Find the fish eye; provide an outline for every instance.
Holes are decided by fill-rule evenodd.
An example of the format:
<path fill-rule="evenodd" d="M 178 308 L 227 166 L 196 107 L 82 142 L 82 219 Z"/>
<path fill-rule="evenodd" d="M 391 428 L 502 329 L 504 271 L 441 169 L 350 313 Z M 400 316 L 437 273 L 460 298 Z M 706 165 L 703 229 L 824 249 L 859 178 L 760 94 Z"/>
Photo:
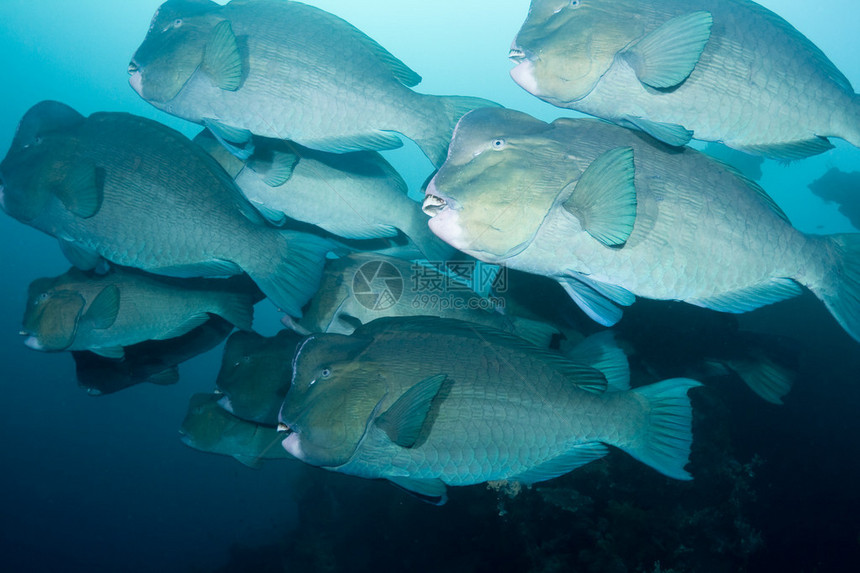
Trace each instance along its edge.
<path fill-rule="evenodd" d="M 44 292 L 39 295 L 38 301 L 44 301 L 48 299 L 49 298 L 49 294 L 46 292 Z"/>
<path fill-rule="evenodd" d="M 182 26 L 183 22 L 184 21 L 180 18 L 178 18 L 173 21 L 173 28 L 178 28 Z"/>
<path fill-rule="evenodd" d="M 321 371 L 321 377 L 325 379 L 330 378 L 331 374 L 332 373 L 330 368 L 323 368 Z"/>
<path fill-rule="evenodd" d="M 501 150 L 505 148 L 506 146 L 506 142 L 505 140 L 501 138 L 497 138 L 492 141 L 491 144 L 492 149 L 497 150 Z"/>
<path fill-rule="evenodd" d="M 42 143 L 42 138 L 39 136 L 33 138 L 33 140 L 23 146 L 24 149 L 28 149 L 39 145 Z"/>

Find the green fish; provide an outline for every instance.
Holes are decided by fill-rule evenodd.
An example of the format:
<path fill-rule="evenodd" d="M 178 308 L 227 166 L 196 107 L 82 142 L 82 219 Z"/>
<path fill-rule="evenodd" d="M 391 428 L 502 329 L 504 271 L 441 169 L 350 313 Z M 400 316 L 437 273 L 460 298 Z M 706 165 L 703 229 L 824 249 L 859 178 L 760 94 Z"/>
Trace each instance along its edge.
<path fill-rule="evenodd" d="M 451 278 L 421 264 L 379 253 L 368 252 L 351 254 L 328 262 L 319 290 L 309 304 L 305 314 L 298 322 L 299 330 L 305 333 L 321 332 L 350 334 L 359 326 L 381 317 L 434 316 L 463 320 L 496 328 L 521 337 L 540 347 L 548 347 L 554 334 L 560 334 L 557 328 L 536 319 L 506 311 L 508 301 L 504 295 L 483 297 Z M 472 261 L 463 261 L 464 265 L 475 267 Z"/>
<path fill-rule="evenodd" d="M 163 111 L 206 126 L 224 142 L 245 146 L 253 135 L 292 140 L 317 150 L 335 152 L 392 149 L 403 145 L 396 132 L 414 141 L 437 167 L 444 160 L 453 127 L 460 116 L 473 108 L 498 105 L 480 98 L 425 95 L 411 90 L 422 78 L 369 37 L 339 17 L 303 3 L 280 0 L 234 0 L 223 6 L 208 0 L 168 0 L 156 11 L 148 33 L 129 64 L 130 84 L 141 97 Z"/>
<path fill-rule="evenodd" d="M 92 396 L 111 394 L 141 383 L 150 383 L 158 385 L 174 385 L 179 379 L 179 364 L 211 350 L 223 342 L 234 328 L 232 324 L 216 315 L 203 324 L 183 336 L 161 341 L 149 340 L 124 348 L 124 360 L 117 360 L 103 357 L 88 351 L 71 351 L 75 364 L 75 373 L 79 386 Z"/>
<path fill-rule="evenodd" d="M 230 456 L 248 467 L 259 468 L 265 459 L 294 459 L 279 444 L 281 437 L 276 428 L 243 420 L 224 410 L 218 403 L 221 397 L 217 394 L 194 394 L 190 400 L 188 410 L 180 430 L 180 438 L 184 444 L 200 451 Z"/>
<path fill-rule="evenodd" d="M 0 206 L 11 216 L 58 239 L 65 254 L 78 268 L 95 268 L 101 260 L 169 276 L 231 276 L 246 272 L 274 303 L 293 316 L 301 315 L 301 306 L 311 297 L 320 279 L 326 254 L 333 244 L 313 235 L 267 228 L 227 174 L 210 156 L 180 133 L 154 121 L 124 113 L 95 113 L 86 118 L 62 103 L 47 101 L 35 105 L 23 116 L 10 149 L 0 165 Z"/>
<path fill-rule="evenodd" d="M 604 325 L 612 325 L 622 317 L 620 307 L 632 304 L 636 297 L 682 301 L 719 311 L 739 313 L 799 295 L 803 285 L 812 291 L 850 335 L 860 341 L 860 234 L 808 235 L 796 230 L 765 191 L 730 167 L 690 148 L 670 149 L 641 133 L 593 119 L 558 119 L 549 125 L 519 111 L 484 109 L 469 113 L 459 122 L 448 159 L 428 185 L 424 206 L 434 232 L 453 246 L 484 261 L 556 279 L 587 315 Z"/>
<path fill-rule="evenodd" d="M 251 330 L 255 298 L 254 292 L 244 292 L 231 287 L 223 280 L 207 279 L 169 279 L 134 270 L 114 267 L 105 275 L 86 273 L 74 268 L 55 278 L 40 278 L 30 284 L 21 334 L 27 336 L 25 344 L 32 349 L 44 351 L 87 350 L 104 357 L 120 359 L 124 357 L 123 347 L 149 340 L 165 340 L 182 336 L 208 320 L 212 314 L 220 316 L 241 329 Z"/>
<path fill-rule="evenodd" d="M 288 431 L 283 448 L 302 461 L 334 471 L 366 478 L 383 478 L 432 502 L 444 503 L 446 485 L 459 486 L 495 480 L 513 480 L 528 484 L 555 478 L 608 453 L 607 445 L 614 445 L 666 475 L 678 479 L 692 479 L 685 470 L 691 443 L 691 409 L 686 391 L 700 384 L 690 379 L 673 379 L 630 390 L 622 377 L 607 376 L 590 365 L 573 362 L 556 353 L 540 349 L 506 333 L 475 324 L 432 317 L 381 318 L 357 329 L 352 335 L 316 334 L 304 339 L 296 354 L 292 385 L 280 413 L 281 428 Z"/>
<path fill-rule="evenodd" d="M 644 131 L 669 145 L 682 146 L 692 138 L 719 142 L 748 153 L 783 159 L 797 159 L 826 151 L 832 147 L 827 137 L 839 137 L 860 148 L 860 99 L 849 82 L 819 48 L 778 15 L 748 0 L 532 0 L 527 18 L 513 42 L 509 58 L 516 63 L 510 74 L 523 89 L 558 107 L 569 108 Z"/>
<path fill-rule="evenodd" d="M 254 137 L 254 154 L 244 161 L 232 154 L 204 130 L 194 140 L 215 158 L 233 178 L 239 188 L 252 205 L 273 225 L 282 226 L 290 219 L 315 225 L 335 235 L 349 239 L 369 239 L 398 236 L 401 231 L 410 238 L 428 260 L 442 261 L 454 258 L 456 251 L 432 233 L 418 203 L 408 197 L 406 182 L 379 153 L 368 151 L 336 154 L 312 150 L 294 142 Z"/>
<path fill-rule="evenodd" d="M 226 342 L 216 383 L 218 389 L 222 394 L 218 404 L 235 416 L 248 421 L 274 426 L 278 424 L 278 411 L 289 389 L 292 373 L 292 361 L 296 347 L 302 337 L 288 330 L 281 330 L 273 337 L 265 337 L 254 332 L 235 332 Z"/>

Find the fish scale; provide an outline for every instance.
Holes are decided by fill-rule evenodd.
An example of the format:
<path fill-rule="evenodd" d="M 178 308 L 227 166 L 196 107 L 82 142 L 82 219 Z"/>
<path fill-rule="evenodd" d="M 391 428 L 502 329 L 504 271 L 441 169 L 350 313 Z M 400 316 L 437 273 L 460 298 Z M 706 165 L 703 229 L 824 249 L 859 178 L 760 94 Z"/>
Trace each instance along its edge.
<path fill-rule="evenodd" d="M 367 478 L 387 478 L 404 488 L 432 498 L 444 498 L 444 485 L 466 485 L 491 480 L 517 480 L 529 483 L 549 479 L 606 454 L 604 443 L 617 445 L 669 476 L 685 479 L 689 477 L 683 469 L 689 450 L 689 405 L 685 392 L 698 383 L 679 379 L 632 391 L 620 386 L 606 391 L 606 380 L 600 372 L 496 330 L 460 321 L 431 317 L 381 318 L 361 326 L 350 336 L 316 333 L 299 346 L 294 362 L 293 381 L 278 418 L 290 431 L 283 443 L 287 451 L 306 462 L 335 471 Z M 679 422 L 666 436 L 659 426 L 667 415 Z M 653 436 L 659 436 L 673 447 L 652 449 Z M 663 403 L 668 398 L 674 403 L 666 411 Z"/>
<path fill-rule="evenodd" d="M 627 126 L 634 125 L 671 144 L 684 144 L 681 134 L 666 136 L 646 122 L 686 128 L 697 139 L 720 142 L 748 152 L 781 158 L 796 158 L 826 151 L 831 146 L 822 138 L 836 136 L 860 146 L 860 100 L 848 81 L 814 44 L 774 13 L 748 0 L 651 0 L 644 2 L 597 0 L 547 15 L 546 6 L 558 4 L 557 0 L 533 0 L 531 11 L 513 44 L 512 58 L 520 64 L 511 72 L 515 80 L 531 93 L 555 105 L 577 110 Z M 697 58 L 687 72 L 669 87 L 652 88 L 634 69 L 636 49 L 647 36 L 701 10 L 714 20 L 702 51 L 690 50 Z M 659 47 L 660 54 L 645 53 L 653 62 L 685 38 L 680 28 Z M 563 79 L 573 71 L 590 65 L 591 69 L 581 77 Z"/>
<path fill-rule="evenodd" d="M 719 311 L 743 312 L 800 294 L 802 284 L 814 292 L 849 333 L 860 340 L 860 274 L 856 268 L 858 235 L 846 234 L 821 237 L 798 232 L 761 188 L 729 167 L 690 148 L 672 149 L 638 132 L 591 119 L 559 119 L 549 125 L 517 111 L 488 109 L 468 113 L 458 125 L 450 157 L 427 186 L 425 205 L 433 232 L 449 244 L 484 261 L 554 278 L 593 319 L 610 326 L 622 316 L 615 304 L 627 307 L 637 296 L 667 300 L 682 300 Z M 521 180 L 530 182 L 526 191 L 518 184 Z M 497 150 L 488 146 L 494 141 L 502 143 Z"/>
<path fill-rule="evenodd" d="M 47 197 L 36 217 L 25 222 L 60 239 L 67 249 L 77 249 L 75 257 L 101 257 L 114 263 L 172 276 L 226 276 L 247 272 L 268 297 L 290 314 L 300 316 L 300 307 L 309 299 L 319 281 L 326 254 L 332 243 L 310 235 L 265 227 L 230 178 L 212 158 L 177 131 L 154 121 L 124 113 L 98 113 L 86 118 L 59 102 L 40 102 L 23 117 L 19 133 L 30 134 L 37 143 L 16 141 L 0 166 L 6 186 L 4 192 L 13 198 L 11 216 L 19 217 L 17 204 L 37 203 L 38 197 Z M 42 184 L 39 177 L 55 178 L 58 183 Z"/>
<path fill-rule="evenodd" d="M 403 145 L 396 132 L 413 140 L 437 166 L 443 161 L 453 125 L 464 112 L 477 107 L 498 105 L 480 98 L 424 95 L 409 89 L 422 79 L 366 35 L 338 17 L 308 5 L 283 0 L 235 1 L 223 6 L 208 3 L 201 13 L 190 12 L 191 6 L 179 0 L 170 0 L 161 6 L 173 8 L 165 13 L 183 15 L 181 27 L 171 26 L 168 16 L 156 16 L 157 25 L 150 30 L 130 64 L 131 84 L 140 95 L 155 106 L 179 117 L 206 125 L 231 145 L 246 147 L 252 135 L 292 140 L 311 148 L 335 152 L 392 149 Z M 205 59 L 209 49 L 211 53 L 232 55 L 214 62 Z"/>

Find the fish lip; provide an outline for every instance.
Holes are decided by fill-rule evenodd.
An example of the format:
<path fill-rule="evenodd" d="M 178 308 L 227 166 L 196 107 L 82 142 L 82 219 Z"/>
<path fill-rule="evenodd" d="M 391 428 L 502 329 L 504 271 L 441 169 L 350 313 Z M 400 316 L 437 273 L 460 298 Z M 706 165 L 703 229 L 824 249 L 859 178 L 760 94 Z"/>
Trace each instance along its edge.
<path fill-rule="evenodd" d="M 508 56 L 510 60 L 518 64 L 534 59 L 534 54 L 531 50 L 525 49 L 518 45 L 516 37 L 511 44 Z"/>
<path fill-rule="evenodd" d="M 422 211 L 432 218 L 449 209 L 457 211 L 461 210 L 462 206 L 454 199 L 438 192 L 435 184 L 436 176 L 428 184 L 425 190 L 425 198 L 422 204 Z"/>
<path fill-rule="evenodd" d="M 129 75 L 133 75 L 135 73 L 140 71 L 140 67 L 134 59 L 133 59 L 129 62 L 127 70 Z"/>
<path fill-rule="evenodd" d="M 440 212 L 448 207 L 446 200 L 439 196 L 427 193 L 422 204 L 422 211 L 431 218 L 436 216 Z"/>
<path fill-rule="evenodd" d="M 512 47 L 509 52 L 508 58 L 516 63 L 520 63 L 527 59 L 526 53 L 521 49 L 517 47 Z"/>
<path fill-rule="evenodd" d="M 277 431 L 280 433 L 285 433 L 287 436 L 291 434 L 295 433 L 295 429 L 288 424 L 280 421 L 277 425 Z"/>

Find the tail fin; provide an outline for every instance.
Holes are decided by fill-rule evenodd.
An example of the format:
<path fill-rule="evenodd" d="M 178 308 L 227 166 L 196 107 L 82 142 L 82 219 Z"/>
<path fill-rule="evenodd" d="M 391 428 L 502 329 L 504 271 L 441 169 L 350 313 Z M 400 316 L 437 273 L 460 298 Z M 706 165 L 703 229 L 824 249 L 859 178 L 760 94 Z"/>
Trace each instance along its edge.
<path fill-rule="evenodd" d="M 246 293 L 227 293 L 218 303 L 218 309 L 213 313 L 217 314 L 241 330 L 250 331 L 252 328 L 255 298 L 252 294 Z"/>
<path fill-rule="evenodd" d="M 688 463 L 692 438 L 691 424 L 692 420 L 692 410 L 687 391 L 702 384 L 693 380 L 684 378 L 674 378 L 634 389 L 633 392 L 645 401 L 644 406 L 645 427 L 641 427 L 632 439 L 626 443 L 617 445 L 636 459 L 652 467 L 667 476 L 681 480 L 689 480 L 693 478 L 683 467 Z"/>
<path fill-rule="evenodd" d="M 813 291 L 824 303 L 838 323 L 856 340 L 860 343 L 860 234 L 831 234 L 833 258 L 833 268 L 819 286 L 810 287 Z"/>
<path fill-rule="evenodd" d="M 279 248 L 276 253 L 257 253 L 255 268 L 243 268 L 268 298 L 283 311 L 294 317 L 302 317 L 301 308 L 315 293 L 320 284 L 326 259 L 326 254 L 338 245 L 330 241 L 310 234 L 292 231 L 285 231 L 280 234 L 280 240 L 277 244 Z"/>
<path fill-rule="evenodd" d="M 474 109 L 485 107 L 502 107 L 498 104 L 482 98 L 461 96 L 428 96 L 424 97 L 436 99 L 439 107 L 439 113 L 426 124 L 424 132 L 410 136 L 437 168 L 444 163 L 455 126 L 461 117 L 466 113 Z"/>

